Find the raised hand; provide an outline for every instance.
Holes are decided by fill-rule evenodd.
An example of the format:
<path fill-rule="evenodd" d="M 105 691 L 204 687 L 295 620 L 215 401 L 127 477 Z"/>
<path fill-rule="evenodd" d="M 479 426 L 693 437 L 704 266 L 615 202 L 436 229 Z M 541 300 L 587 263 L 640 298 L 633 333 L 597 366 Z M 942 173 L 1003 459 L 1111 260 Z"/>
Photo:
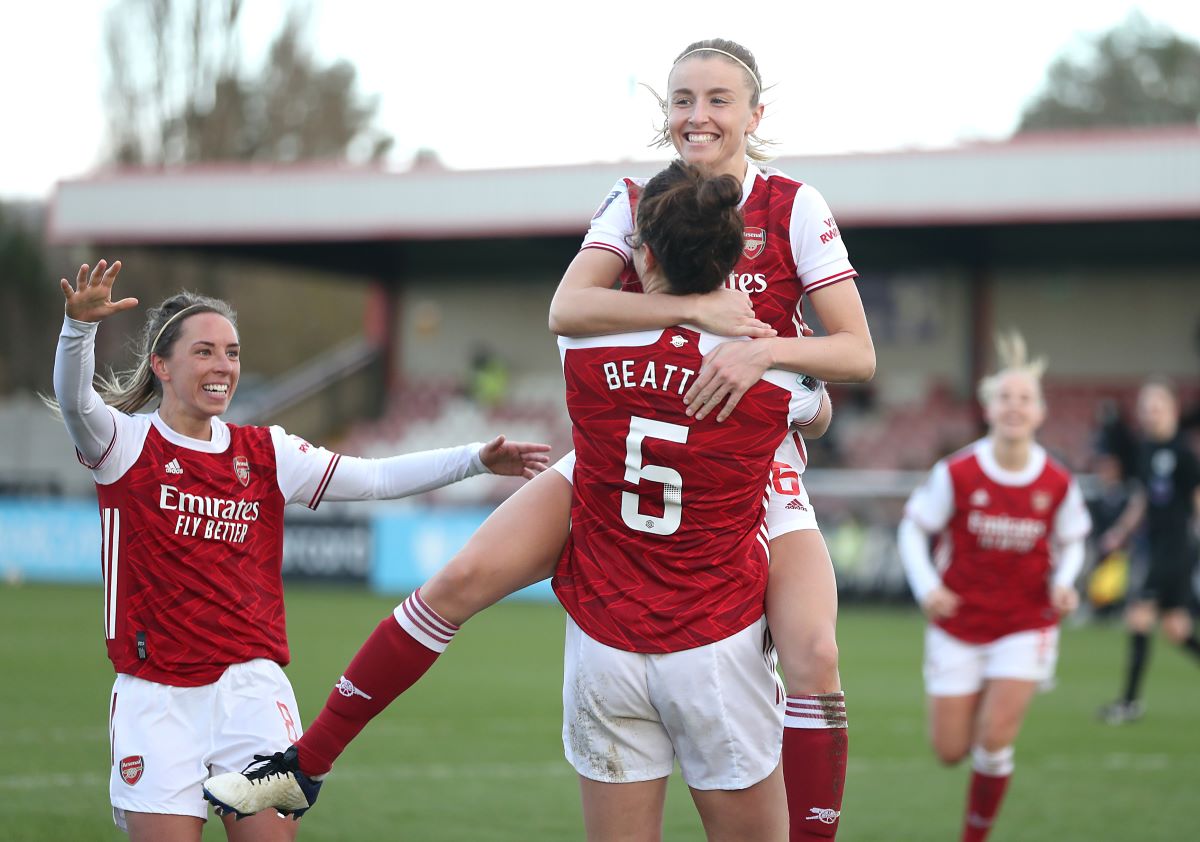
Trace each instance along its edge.
<path fill-rule="evenodd" d="M 550 449 L 549 444 L 507 441 L 504 435 L 500 435 L 482 447 L 479 452 L 481 461 L 493 474 L 511 476 L 522 476 L 528 480 L 547 469 L 549 461 L 547 454 Z"/>
<path fill-rule="evenodd" d="M 697 310 L 695 318 L 698 326 L 712 333 L 724 336 L 748 336 L 753 338 L 774 337 L 777 333 L 771 326 L 755 317 L 754 311 L 748 294 L 742 291 L 720 288 L 697 297 Z"/>
<path fill-rule="evenodd" d="M 113 287 L 121 268 L 121 261 L 115 261 L 110 267 L 102 258 L 89 273 L 88 264 L 82 264 L 78 271 L 74 288 L 66 277 L 59 280 L 65 300 L 65 314 L 72 319 L 85 322 L 97 322 L 117 312 L 136 307 L 139 302 L 136 298 L 125 298 L 114 302 L 111 297 Z"/>

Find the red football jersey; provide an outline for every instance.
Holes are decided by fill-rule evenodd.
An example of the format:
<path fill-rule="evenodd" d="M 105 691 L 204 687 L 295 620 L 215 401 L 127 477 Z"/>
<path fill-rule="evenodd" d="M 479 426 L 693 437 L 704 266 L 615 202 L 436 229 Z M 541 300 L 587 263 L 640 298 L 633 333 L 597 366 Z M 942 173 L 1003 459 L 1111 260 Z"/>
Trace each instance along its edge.
<path fill-rule="evenodd" d="M 723 340 L 678 326 L 672 329 L 581 339 L 561 339 L 568 409 L 572 420 L 575 454 L 572 529 L 552 586 L 569 614 L 587 635 L 614 648 L 645 653 L 675 652 L 707 644 L 739 632 L 763 615 L 768 553 L 763 521 L 767 481 L 773 456 L 791 421 L 809 422 L 820 410 L 821 384 L 790 373 L 772 371 L 748 392 L 731 418 L 717 424 L 715 414 L 701 421 L 687 417 L 681 398 L 699 370 L 703 354 Z"/>
<path fill-rule="evenodd" d="M 927 483 L 914 493 L 906 508 L 906 515 L 930 532 L 940 532 L 935 552 L 944 585 L 962 599 L 954 617 L 936 621 L 949 634 L 971 643 L 986 643 L 1008 634 L 1053 626 L 1059 619 L 1049 600 L 1053 545 L 1084 537 L 1091 527 L 1084 501 L 1068 470 L 1035 445 L 1028 468 L 1018 473 L 1003 471 L 995 461 L 989 441 L 984 439 L 940 462 Z"/>
<path fill-rule="evenodd" d="M 725 286 L 749 293 L 757 317 L 774 327 L 782 337 L 799 336 L 802 319 L 802 295 L 856 276 L 834 218 L 820 193 L 812 186 L 796 181 L 773 169 L 749 164 L 743 185 L 744 251 L 737 265 L 728 278 Z M 640 292 L 641 287 L 631 262 L 627 236 L 633 233 L 638 201 L 646 179 L 623 179 L 617 183 L 593 219 L 583 247 L 603 248 L 621 255 L 627 264 L 621 278 L 624 289 Z"/>
<path fill-rule="evenodd" d="M 113 482 L 97 485 L 102 525 L 102 554 L 105 588 L 105 629 L 109 656 L 118 672 L 177 686 L 198 686 L 216 681 L 229 665 L 262 657 L 284 664 L 289 661 L 281 578 L 284 498 L 277 479 L 276 453 L 269 428 L 229 426 L 229 447 L 221 453 L 202 452 L 169 441 L 151 424 L 135 462 Z"/>

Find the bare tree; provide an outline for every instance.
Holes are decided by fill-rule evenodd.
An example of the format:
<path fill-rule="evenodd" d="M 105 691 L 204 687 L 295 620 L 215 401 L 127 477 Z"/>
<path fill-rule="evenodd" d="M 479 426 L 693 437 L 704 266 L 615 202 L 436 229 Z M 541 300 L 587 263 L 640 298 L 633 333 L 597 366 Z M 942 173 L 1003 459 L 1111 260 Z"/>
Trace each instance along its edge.
<path fill-rule="evenodd" d="M 264 66 L 256 74 L 245 70 L 241 36 L 243 0 L 116 0 L 108 13 L 106 39 L 111 156 L 115 162 L 159 166 L 200 161 L 336 159 L 379 160 L 390 147 L 392 138 L 372 125 L 378 106 L 377 97 L 364 97 L 356 91 L 356 70 L 345 60 L 321 67 L 307 42 L 308 13 L 305 7 L 293 6 L 269 48 Z"/>
<path fill-rule="evenodd" d="M 41 242 L 41 208 L 34 206 L 0 205 L 0 396 L 14 391 L 45 388 L 50 378 L 46 363 L 46 335 L 52 335 L 58 316 L 54 306 L 57 287 L 46 279 L 47 272 Z"/>
<path fill-rule="evenodd" d="M 1133 13 L 1123 24 L 1104 34 L 1077 45 L 1055 59 L 1048 70 L 1044 89 L 1026 106 L 1016 133 L 1068 128 L 1196 124 L 1200 118 L 1200 46 L 1159 25 L 1150 23 L 1142 14 Z"/>

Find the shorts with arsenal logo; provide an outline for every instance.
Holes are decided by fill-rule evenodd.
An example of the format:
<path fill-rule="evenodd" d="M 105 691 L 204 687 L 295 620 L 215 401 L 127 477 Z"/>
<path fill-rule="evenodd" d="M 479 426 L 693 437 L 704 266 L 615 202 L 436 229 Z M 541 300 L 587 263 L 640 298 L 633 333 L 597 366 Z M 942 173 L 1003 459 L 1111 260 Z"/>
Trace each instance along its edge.
<path fill-rule="evenodd" d="M 264 658 L 230 666 L 217 682 L 199 687 L 174 687 L 119 673 L 115 681 L 110 706 L 110 742 L 112 753 L 110 796 L 116 825 L 124 831 L 126 811 L 207 817 L 207 805 L 202 796 L 202 782 L 211 775 L 242 770 L 258 752 L 283 750 L 299 738 L 302 728 L 293 690 L 279 665 Z"/>

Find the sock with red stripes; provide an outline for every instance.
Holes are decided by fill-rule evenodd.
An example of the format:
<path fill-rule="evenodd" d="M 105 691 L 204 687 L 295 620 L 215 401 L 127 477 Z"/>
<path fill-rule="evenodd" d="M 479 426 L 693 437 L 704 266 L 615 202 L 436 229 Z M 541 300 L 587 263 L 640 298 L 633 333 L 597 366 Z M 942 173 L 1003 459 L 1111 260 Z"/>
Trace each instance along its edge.
<path fill-rule="evenodd" d="M 451 641 L 459 628 L 440 617 L 422 600 L 418 589 L 381 622 L 355 655 L 314 721 L 297 742 L 299 767 L 307 776 L 319 776 L 329 771 L 336 759 L 367 723 L 423 676 Z"/>
<path fill-rule="evenodd" d="M 783 767 L 790 818 L 789 841 L 794 842 L 815 839 L 833 839 L 836 835 L 840 817 L 845 779 L 848 741 L 847 722 L 844 694 L 840 691 L 835 693 L 790 696 L 786 698 L 785 725 L 783 744 Z"/>
<path fill-rule="evenodd" d="M 980 746 L 973 748 L 973 771 L 969 791 L 967 808 L 962 837 L 962 842 L 985 842 L 999 809 L 1014 767 L 1012 745 L 992 752 Z"/>

